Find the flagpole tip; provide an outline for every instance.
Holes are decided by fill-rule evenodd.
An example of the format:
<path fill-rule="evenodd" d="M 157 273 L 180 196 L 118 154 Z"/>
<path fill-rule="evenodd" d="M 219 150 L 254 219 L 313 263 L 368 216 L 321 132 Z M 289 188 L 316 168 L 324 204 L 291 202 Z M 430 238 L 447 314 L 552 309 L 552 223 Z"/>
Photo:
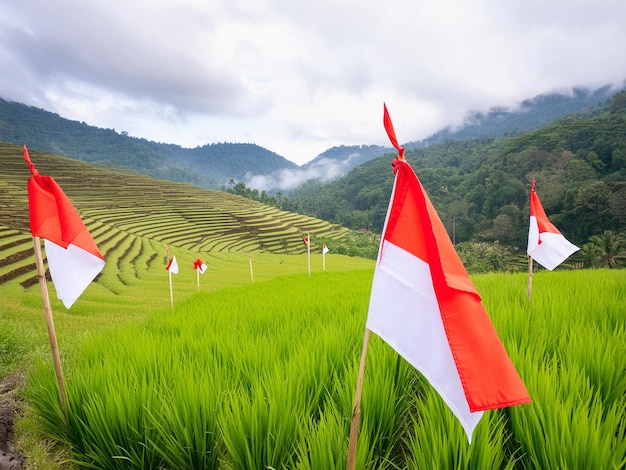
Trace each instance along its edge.
<path fill-rule="evenodd" d="M 400 146 L 397 140 L 394 128 L 385 103 L 384 103 L 383 124 L 385 129 L 392 144 L 398 152 L 398 154 L 392 163 L 392 165 L 394 168 L 394 173 L 397 162 L 405 162 L 405 151 L 404 147 Z"/>
<path fill-rule="evenodd" d="M 30 158 L 28 150 L 26 145 L 24 144 L 23 148 L 24 158 L 29 167 L 29 168 L 31 175 L 35 176 L 39 175 L 38 171 L 35 166 L 32 162 Z"/>

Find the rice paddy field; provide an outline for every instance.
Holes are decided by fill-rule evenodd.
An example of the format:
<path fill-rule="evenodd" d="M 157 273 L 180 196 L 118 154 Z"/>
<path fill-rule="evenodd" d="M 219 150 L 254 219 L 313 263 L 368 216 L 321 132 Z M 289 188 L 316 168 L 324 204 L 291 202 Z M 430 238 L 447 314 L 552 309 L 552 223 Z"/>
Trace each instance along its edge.
<path fill-rule="evenodd" d="M 44 349 L 43 319 L 29 313 L 22 321 L 36 333 L 23 347 L 41 351 L 33 357 L 24 394 L 44 435 L 64 445 L 66 460 L 58 468 L 126 468 L 323 469 L 345 468 L 351 415 L 372 274 L 371 268 L 344 271 L 295 274 L 210 292 L 192 292 L 174 308 L 150 304 L 139 318 L 132 316 L 138 298 L 108 306 L 95 288 L 78 309 L 57 314 L 59 339 L 66 375 L 69 411 L 67 423 L 60 407 L 54 371 Z M 531 395 L 532 404 L 486 412 L 469 444 L 462 428 L 427 382 L 389 347 L 374 336 L 368 354 L 363 389 L 361 429 L 356 468 L 533 468 L 623 468 L 626 461 L 625 419 L 626 365 L 625 343 L 626 271 L 593 270 L 536 273 L 532 303 L 525 299 L 525 276 L 517 274 L 480 275 L 474 279 L 499 334 Z M 17 304 L 37 304 L 36 296 L 28 296 Z M 3 318 L 4 329 L 18 318 Z M 158 296 L 155 289 L 144 300 Z"/>
<path fill-rule="evenodd" d="M 15 425 L 15 443 L 26 458 L 23 469 L 346 469 L 349 430 L 373 272 L 374 261 L 328 253 L 323 270 L 321 252 L 313 250 L 310 274 L 300 238 L 308 223 L 294 214 L 277 214 L 271 209 L 225 198 L 209 204 L 204 198 L 218 197 L 175 185 L 149 211 L 118 190 L 105 190 L 102 182 L 92 185 L 103 191 L 98 197 L 80 188 L 70 171 L 57 180 L 75 203 L 106 259 L 105 269 L 68 311 L 49 288 L 67 392 L 67 416 L 62 412 L 38 284 L 33 281 L 32 241 L 19 208 L 25 203 L 18 183 L 22 175 L 16 163 L 14 177 L 0 179 L 0 375 L 23 374 L 22 407 Z M 366 363 L 356 468 L 361 469 L 607 469 L 626 468 L 626 270 L 559 270 L 534 273 L 532 302 L 527 300 L 525 274 L 491 274 L 472 277 L 501 339 L 533 399 L 531 404 L 486 412 L 469 443 L 463 429 L 423 377 L 376 336 L 371 339 Z M 229 239 L 215 221 L 213 236 L 193 227 L 234 214 Z M 169 273 L 164 269 L 168 255 L 177 257 L 180 273 L 172 276 L 173 309 L 170 304 Z M 309 220 L 318 237 L 340 236 L 342 230 Z M 209 267 L 199 282 L 191 266 L 198 255 Z M 272 231 L 252 222 L 261 214 L 271 221 Z M 146 195 L 151 190 L 145 180 L 136 181 Z M 90 175 L 76 166 L 75 175 Z"/>

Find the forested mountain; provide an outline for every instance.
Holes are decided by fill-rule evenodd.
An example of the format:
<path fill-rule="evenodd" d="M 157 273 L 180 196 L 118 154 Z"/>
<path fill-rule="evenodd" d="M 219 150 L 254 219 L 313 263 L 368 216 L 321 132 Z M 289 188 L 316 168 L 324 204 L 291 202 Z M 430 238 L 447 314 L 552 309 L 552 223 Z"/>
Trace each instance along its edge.
<path fill-rule="evenodd" d="M 20 145 L 26 144 L 30 148 L 87 162 L 122 166 L 152 177 L 193 184 L 203 188 L 219 189 L 228 183 L 229 179 L 242 180 L 249 174 L 262 174 L 284 169 L 298 169 L 297 165 L 273 152 L 254 144 L 234 143 L 216 143 L 190 149 L 184 148 L 178 145 L 159 143 L 132 137 L 114 130 L 94 127 L 81 122 L 68 120 L 44 110 L 0 99 L 0 141 Z"/>
<path fill-rule="evenodd" d="M 523 250 L 526 244 L 530 182 L 535 177 L 537 192 L 549 217 L 569 239 L 580 246 L 591 236 L 607 230 L 622 231 L 626 229 L 626 90 L 615 95 L 603 106 L 592 112 L 569 115 L 535 131 L 497 139 L 449 140 L 429 147 L 408 149 L 405 155 L 412 165 L 454 241 L 496 241 Z M 393 176 L 390 163 L 395 155 L 391 153 L 357 167 L 344 177 L 330 183 L 309 182 L 282 202 L 284 208 L 309 214 L 353 228 L 367 228 L 379 233 L 382 228 L 393 183 Z"/>

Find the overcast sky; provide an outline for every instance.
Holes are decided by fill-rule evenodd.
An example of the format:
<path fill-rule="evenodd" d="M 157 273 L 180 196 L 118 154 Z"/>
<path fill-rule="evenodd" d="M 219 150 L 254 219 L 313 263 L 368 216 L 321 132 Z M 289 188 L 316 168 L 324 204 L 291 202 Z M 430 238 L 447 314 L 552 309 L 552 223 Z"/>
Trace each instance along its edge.
<path fill-rule="evenodd" d="M 333 146 L 361 144 L 389 145 L 382 123 L 383 102 L 387 103 L 400 142 L 421 140 L 444 127 L 460 123 L 467 112 L 499 106 L 515 107 L 522 100 L 550 91 L 566 92 L 577 86 L 595 88 L 608 84 L 623 85 L 626 78 L 626 0 L 111 0 L 0 0 L 0 97 L 45 109 L 66 118 L 152 140 L 192 147 L 218 142 L 256 143 L 301 165 Z"/>

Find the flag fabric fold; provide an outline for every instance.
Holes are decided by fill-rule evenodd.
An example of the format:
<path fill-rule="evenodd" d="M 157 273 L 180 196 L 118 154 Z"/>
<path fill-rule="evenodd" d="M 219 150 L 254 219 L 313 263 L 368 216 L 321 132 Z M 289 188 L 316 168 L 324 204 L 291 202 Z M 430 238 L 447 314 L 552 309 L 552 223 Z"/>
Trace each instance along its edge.
<path fill-rule="evenodd" d="M 530 213 L 527 254 L 548 270 L 553 270 L 575 252 L 580 248 L 569 242 L 553 224 L 549 220 L 535 191 L 535 182 L 533 179 L 530 196 Z"/>
<path fill-rule="evenodd" d="M 197 258 L 194 262 L 194 266 L 193 264 L 194 269 L 198 271 L 200 274 L 204 274 L 207 268 L 207 266 L 205 263 L 204 264 L 200 258 Z"/>
<path fill-rule="evenodd" d="M 366 327 L 378 335 L 427 378 L 462 424 L 470 441 L 474 430 L 485 410 L 510 406 L 530 402 L 529 394 L 506 352 L 472 283 L 440 219 L 412 168 L 402 157 L 394 161 L 395 181 L 383 233 L 373 280 Z M 385 109 L 385 126 L 388 132 L 393 129 Z"/>
<path fill-rule="evenodd" d="M 51 277 L 58 297 L 68 310 L 88 286 L 103 269 L 105 262 L 88 230 L 67 196 L 52 177 L 40 175 L 31 160 L 26 146 L 24 146 L 24 157 L 29 166 L 31 173 L 28 183 L 28 194 L 31 234 L 44 239 L 44 246 Z"/>
<path fill-rule="evenodd" d="M 176 258 L 176 256 L 173 256 L 173 257 L 167 265 L 165 269 L 169 271 L 172 274 L 178 274 L 178 264 Z"/>

